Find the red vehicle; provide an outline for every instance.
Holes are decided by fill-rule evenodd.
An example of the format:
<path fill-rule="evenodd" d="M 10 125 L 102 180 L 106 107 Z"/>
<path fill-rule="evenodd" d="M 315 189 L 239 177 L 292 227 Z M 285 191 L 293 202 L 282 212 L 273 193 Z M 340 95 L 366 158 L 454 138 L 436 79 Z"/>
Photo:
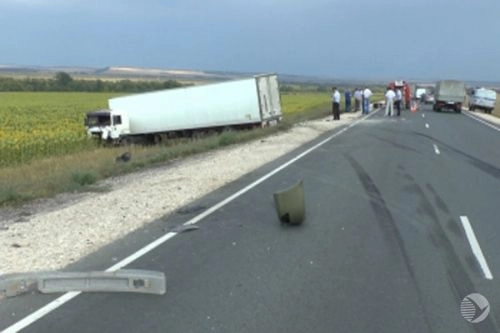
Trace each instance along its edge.
<path fill-rule="evenodd" d="M 390 82 L 388 86 L 393 90 L 400 89 L 402 92 L 404 100 L 403 107 L 406 109 L 410 109 L 411 105 L 411 95 L 412 97 L 410 85 L 405 81 L 392 81 L 394 82 Z"/>

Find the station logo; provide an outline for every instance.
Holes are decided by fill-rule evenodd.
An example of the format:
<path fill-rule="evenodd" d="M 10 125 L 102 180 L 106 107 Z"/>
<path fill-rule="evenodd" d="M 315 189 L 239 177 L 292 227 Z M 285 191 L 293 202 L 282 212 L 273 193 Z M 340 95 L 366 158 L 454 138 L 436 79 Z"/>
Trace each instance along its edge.
<path fill-rule="evenodd" d="M 488 315 L 490 311 L 490 305 L 487 299 L 482 295 L 478 293 L 472 293 L 462 299 L 460 307 L 460 311 L 464 319 L 471 323 L 478 323 L 484 320 Z"/>

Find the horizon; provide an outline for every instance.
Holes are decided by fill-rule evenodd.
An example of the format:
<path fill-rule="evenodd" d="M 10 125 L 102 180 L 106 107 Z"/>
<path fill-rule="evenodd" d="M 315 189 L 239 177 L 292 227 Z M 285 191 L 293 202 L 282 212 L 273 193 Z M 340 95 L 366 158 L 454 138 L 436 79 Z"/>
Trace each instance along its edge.
<path fill-rule="evenodd" d="M 118 77 L 131 77 L 166 76 L 164 77 L 173 76 L 177 78 L 184 75 L 188 78 L 203 74 L 212 75 L 227 75 L 228 79 L 232 76 L 239 76 L 267 74 L 260 72 L 245 72 L 218 70 L 211 70 L 186 68 L 154 67 L 143 67 L 127 65 L 109 65 L 101 67 L 74 65 L 62 65 L 48 66 L 17 64 L 0 64 L 0 76 L 2 76 L 2 72 L 9 73 L 13 73 L 17 70 L 22 73 L 29 72 L 29 70 L 36 71 L 44 71 L 52 73 L 69 69 L 68 73 L 74 77 L 81 75 L 85 75 L 80 70 L 92 70 L 87 74 L 100 75 L 96 71 L 127 69 L 151 71 L 162 71 L 162 74 L 142 73 L 135 74 L 131 73 L 114 73 Z M 328 84 L 328 81 L 335 82 L 357 83 L 364 82 L 375 84 L 385 84 L 392 81 L 399 80 L 404 80 L 411 83 L 426 84 L 433 84 L 440 80 L 450 79 L 448 78 L 399 78 L 382 78 L 384 77 L 366 79 L 360 78 L 338 77 L 325 77 L 310 75 L 303 75 L 292 73 L 286 73 L 272 72 L 289 79 L 296 78 L 298 83 L 303 83 Z M 490 85 L 497 90 L 500 86 L 500 80 L 496 81 L 492 80 L 459 80 L 469 84 L 481 84 Z M 305 80 L 317 80 L 312 82 L 304 81 L 300 81 L 300 79 Z M 169 74 L 166 72 L 177 72 L 173 74 Z M 179 72 L 186 72 L 186 74 L 177 73 Z M 73 69 L 77 73 L 72 73 Z M 113 73 L 109 75 L 113 76 Z"/>

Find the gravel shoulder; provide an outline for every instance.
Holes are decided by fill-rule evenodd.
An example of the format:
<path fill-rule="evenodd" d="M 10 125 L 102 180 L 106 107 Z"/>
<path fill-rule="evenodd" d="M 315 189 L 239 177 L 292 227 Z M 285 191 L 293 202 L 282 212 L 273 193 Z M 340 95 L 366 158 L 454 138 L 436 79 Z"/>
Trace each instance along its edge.
<path fill-rule="evenodd" d="M 53 198 L 30 203 L 15 209 L 0 209 L 0 250 L 2 254 L 0 265 L 0 274 L 31 271 L 60 269 L 156 219 L 173 212 L 193 201 L 312 140 L 323 133 L 351 122 L 360 117 L 360 112 L 342 114 L 340 121 L 332 122 L 330 118 L 301 123 L 284 133 L 171 162 L 161 166 L 103 181 L 98 185 L 111 190 L 99 193 L 63 194 Z M 164 200 L 151 200 L 159 196 Z"/>

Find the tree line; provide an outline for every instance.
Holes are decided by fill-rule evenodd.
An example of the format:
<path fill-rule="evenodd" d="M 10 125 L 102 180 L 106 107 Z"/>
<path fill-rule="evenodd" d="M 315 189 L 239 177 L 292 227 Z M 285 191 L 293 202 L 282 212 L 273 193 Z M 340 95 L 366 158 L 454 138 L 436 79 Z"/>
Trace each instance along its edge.
<path fill-rule="evenodd" d="M 23 78 L 21 79 L 9 77 L 0 77 L 0 91 L 7 92 L 23 91 L 36 92 L 56 92 L 60 91 L 83 92 L 141 92 L 175 88 L 184 86 L 176 80 L 158 81 L 134 81 L 127 79 L 114 81 L 97 79 L 91 80 L 75 79 L 66 72 L 57 72 L 53 78 Z"/>

